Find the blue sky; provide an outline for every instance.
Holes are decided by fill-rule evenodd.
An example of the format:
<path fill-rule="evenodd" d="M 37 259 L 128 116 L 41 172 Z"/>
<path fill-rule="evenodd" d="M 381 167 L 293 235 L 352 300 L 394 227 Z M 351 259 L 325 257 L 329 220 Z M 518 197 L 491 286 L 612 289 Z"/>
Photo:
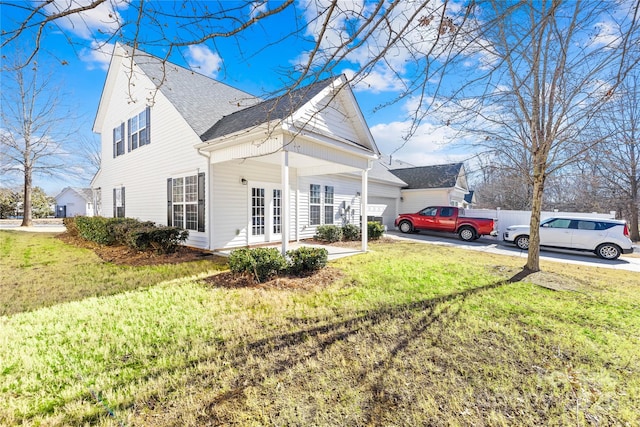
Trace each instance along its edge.
<path fill-rule="evenodd" d="M 376 3 L 364 0 L 346 0 L 337 3 L 338 11 L 327 24 L 320 13 L 330 0 L 296 0 L 294 5 L 233 37 L 196 42 L 202 35 L 230 30 L 231 20 L 220 20 L 214 9 L 219 6 L 234 7 L 240 3 L 230 1 L 214 2 L 144 1 L 146 10 L 153 9 L 154 13 L 142 17 L 141 25 L 136 25 L 137 11 L 128 0 L 107 0 L 95 9 L 58 20 L 43 33 L 39 62 L 46 65 L 65 94 L 64 101 L 73 108 L 79 139 L 99 138 L 91 131 L 114 42 L 130 40 L 137 34 L 141 49 L 206 75 L 257 96 L 266 97 L 282 88 L 305 62 L 318 39 L 321 57 L 335 53 L 335 46 L 369 16 Z M 456 117 L 444 110 L 429 112 L 408 142 L 403 137 L 410 126 L 411 113 L 421 111 L 419 106 L 439 101 L 429 86 L 420 105 L 415 95 L 402 97 L 403 85 L 410 86 L 411 76 L 422 69 L 425 56 L 437 58 L 449 53 L 434 42 L 448 37 L 433 25 L 419 26 L 420 18 L 439 15 L 442 4 L 446 1 L 448 13 L 464 13 L 463 2 L 451 0 L 420 1 L 405 0 L 385 4 L 393 12 L 389 20 L 373 32 L 371 37 L 348 52 L 332 73 L 343 72 L 349 77 L 359 69 L 367 69 L 366 77 L 354 86 L 354 93 L 381 152 L 417 165 L 439 164 L 469 159 L 474 154 L 473 139 L 463 140 L 460 133 L 445 124 Z M 454 66 L 444 72 L 430 74 L 427 85 L 436 86 L 442 83 L 439 95 L 445 96 L 499 61 L 490 55 L 491 45 L 478 38 L 473 45 L 465 46 Z M 24 5 L 39 5 L 43 2 L 4 1 L 0 2 L 2 30 L 14 28 L 25 16 Z M 591 38 L 587 45 L 601 45 L 616 37 L 614 20 L 620 18 L 612 7 L 612 15 L 586 29 Z M 34 177 L 34 183 L 53 195 L 67 185 L 87 186 L 92 173 L 85 173 L 83 179 L 66 176 L 55 178 Z M 385 56 L 384 60 L 371 65 L 370 58 L 407 22 L 413 26 Z M 280 7 L 283 1 L 255 1 L 236 13 L 243 13 L 243 19 Z M 47 14 L 87 4 L 91 0 L 55 0 L 44 7 Z M 18 46 L 27 50 L 33 45 L 28 33 L 18 41 L 2 49 L 3 57 L 13 57 Z M 196 25 L 178 17 L 192 12 L 197 15 L 212 12 L 211 17 Z M 162 15 L 163 26 L 159 26 L 149 20 Z M 169 45 L 190 41 L 169 51 Z M 455 149 L 450 142 L 466 142 Z M 67 142 L 69 151 L 75 150 L 72 142 Z M 486 124 L 471 122 L 477 128 Z"/>
<path fill-rule="evenodd" d="M 171 61 L 258 96 L 266 96 L 282 87 L 287 75 L 305 58 L 305 52 L 310 49 L 319 27 L 315 3 L 302 0 L 292 7 L 234 38 L 219 38 L 216 42 L 176 48 L 169 57 Z M 66 103 L 72 105 L 77 114 L 74 124 L 84 138 L 99 138 L 91 129 L 105 79 L 111 49 L 116 38 L 108 39 L 102 35 L 115 29 L 114 17 L 125 23 L 135 18 L 134 10 L 115 0 L 82 15 L 58 21 L 58 26 L 45 31 L 41 44 L 40 62 L 45 63 L 62 89 Z M 443 163 L 460 160 L 464 155 L 452 153 L 440 146 L 450 135 L 425 123 L 412 140 L 396 152 L 403 143 L 401 135 L 407 127 L 407 114 L 410 110 L 411 100 L 397 102 L 385 108 L 377 109 L 379 105 L 398 95 L 398 81 L 386 69 L 377 69 L 362 83 L 355 87 L 356 97 L 379 147 L 385 155 L 394 152 L 394 157 L 419 165 Z M 167 39 L 179 36 L 184 29 L 165 27 L 161 35 L 153 25 L 143 25 L 139 37 L 149 42 L 142 49 L 159 56 L 165 56 L 167 52 Z M 62 175 L 54 177 L 34 176 L 34 185 L 43 187 L 50 195 L 54 195 L 67 185 L 86 186 L 91 175 L 87 171 L 82 178 Z M 2 28 L 12 28 L 25 14 L 18 8 L 3 3 L 1 12 Z M 359 61 L 367 58 L 358 58 L 339 66 L 336 70 L 348 73 L 357 68 Z M 52 7 L 67 8 L 70 1 L 83 4 L 88 2 L 77 0 L 56 0 Z M 280 2 L 269 2 L 268 5 L 255 3 L 256 12 L 278 6 Z M 156 7 L 173 8 L 174 2 L 153 2 Z M 122 30 L 130 37 L 134 27 L 128 23 Z M 5 47 L 1 55 L 9 57 L 14 53 Z M 324 34 L 326 38 L 336 37 L 337 32 Z M 405 60 L 400 52 L 395 55 L 398 61 Z M 107 42 L 102 48 L 96 48 L 101 41 Z M 295 38 L 290 36 L 300 28 Z M 23 47 L 28 39 L 22 38 Z M 284 38 L 286 42 L 276 42 Z M 25 49 L 32 47 L 27 43 Z"/>

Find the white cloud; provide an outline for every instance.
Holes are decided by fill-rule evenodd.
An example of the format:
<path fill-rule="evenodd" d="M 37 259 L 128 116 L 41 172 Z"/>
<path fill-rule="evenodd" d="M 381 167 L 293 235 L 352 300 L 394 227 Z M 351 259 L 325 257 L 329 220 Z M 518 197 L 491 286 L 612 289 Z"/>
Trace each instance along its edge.
<path fill-rule="evenodd" d="M 192 70 L 213 78 L 215 78 L 222 65 L 222 58 L 206 46 L 194 45 L 189 46 L 186 56 L 188 64 Z"/>
<path fill-rule="evenodd" d="M 107 71 L 110 63 L 112 53 L 114 49 L 114 44 L 106 43 L 100 43 L 92 40 L 90 48 L 85 48 L 81 50 L 79 55 L 81 60 L 87 63 L 87 68 L 90 70 L 98 68 Z"/>
<path fill-rule="evenodd" d="M 266 0 L 264 1 L 256 1 L 251 4 L 250 18 L 254 18 L 262 13 L 264 13 L 268 10 L 268 6 Z"/>
<path fill-rule="evenodd" d="M 376 69 L 360 79 L 355 76 L 356 72 L 351 69 L 346 69 L 342 71 L 350 81 L 355 78 L 353 86 L 355 91 L 368 91 L 374 93 L 378 93 L 388 91 L 399 91 L 405 89 L 405 87 L 401 78 L 395 74 L 388 68 L 379 67 L 380 69 Z"/>
<path fill-rule="evenodd" d="M 121 27 L 122 19 L 117 9 L 126 9 L 127 5 L 125 1 L 119 1 L 114 0 L 102 3 L 91 9 L 77 13 L 73 13 L 61 18 L 57 21 L 60 26 L 77 36 L 86 40 L 91 39 L 100 34 L 114 34 Z M 91 0 L 54 0 L 43 8 L 48 15 L 53 15 L 88 6 L 92 3 Z"/>

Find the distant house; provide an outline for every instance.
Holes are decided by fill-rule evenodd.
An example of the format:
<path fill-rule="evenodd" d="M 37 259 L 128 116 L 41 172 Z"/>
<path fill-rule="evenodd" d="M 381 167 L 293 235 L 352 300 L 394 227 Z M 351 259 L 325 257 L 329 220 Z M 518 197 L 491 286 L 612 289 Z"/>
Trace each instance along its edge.
<path fill-rule="evenodd" d="M 401 212 L 415 212 L 430 205 L 438 205 L 464 207 L 471 207 L 474 200 L 474 194 L 469 190 L 463 163 L 453 163 L 449 164 L 415 167 L 394 168 L 389 171 L 405 183 L 401 190 Z"/>
<path fill-rule="evenodd" d="M 92 188 L 85 188 L 65 187 L 55 198 L 56 202 L 55 211 L 56 218 L 62 218 L 80 216 L 94 216 L 94 200 Z"/>

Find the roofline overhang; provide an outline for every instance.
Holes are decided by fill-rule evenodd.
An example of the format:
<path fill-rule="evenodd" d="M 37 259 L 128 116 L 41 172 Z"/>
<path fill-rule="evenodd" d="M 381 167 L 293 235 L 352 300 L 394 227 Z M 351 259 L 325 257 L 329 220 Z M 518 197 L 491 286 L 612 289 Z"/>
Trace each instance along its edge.
<path fill-rule="evenodd" d="M 299 129 L 291 124 L 283 123 L 276 127 L 271 127 L 272 122 L 255 127 L 249 131 L 245 130 L 193 145 L 200 153 L 207 152 L 213 152 L 220 149 L 235 145 L 239 145 L 257 139 L 262 139 L 266 137 L 273 137 L 276 135 L 283 135 L 287 134 L 294 137 L 301 136 L 308 138 L 321 145 L 354 155 L 367 158 L 369 160 L 374 160 L 378 159 L 378 155 L 372 151 L 358 145 L 350 141 L 342 139 L 328 137 L 324 135 Z M 290 143 L 283 143 L 283 150 L 294 152 L 288 146 Z M 338 142 L 343 145 L 336 144 L 336 140 Z"/>

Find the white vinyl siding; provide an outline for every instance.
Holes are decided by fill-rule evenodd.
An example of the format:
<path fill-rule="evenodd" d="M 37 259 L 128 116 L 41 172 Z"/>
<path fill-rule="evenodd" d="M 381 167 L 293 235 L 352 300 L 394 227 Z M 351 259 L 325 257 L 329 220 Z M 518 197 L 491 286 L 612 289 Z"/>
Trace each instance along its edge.
<path fill-rule="evenodd" d="M 94 189 L 100 187 L 108 190 L 102 192 L 103 215 L 112 216 L 113 193 L 110 189 L 122 186 L 126 187 L 126 216 L 160 224 L 167 224 L 167 178 L 184 176 L 208 171 L 208 161 L 194 149 L 194 145 L 201 141 L 163 94 L 144 75 L 139 68 L 135 67 L 132 74 L 127 63 L 116 78 L 101 132 L 102 140 L 102 163 L 100 172 L 93 184 Z M 112 157 L 112 130 L 122 122 L 147 110 L 143 100 L 148 99 L 151 93 L 155 99 L 152 108 L 153 126 L 146 125 L 153 143 L 146 145 L 144 150 L 140 149 L 134 150 L 116 158 Z M 206 233 L 191 230 L 185 245 L 202 248 L 210 248 Z M 131 102 L 129 97 L 119 95 L 127 93 L 130 78 L 136 86 L 131 86 L 132 98 L 143 101 Z M 128 129 L 123 132 L 125 140 L 128 134 Z"/>

